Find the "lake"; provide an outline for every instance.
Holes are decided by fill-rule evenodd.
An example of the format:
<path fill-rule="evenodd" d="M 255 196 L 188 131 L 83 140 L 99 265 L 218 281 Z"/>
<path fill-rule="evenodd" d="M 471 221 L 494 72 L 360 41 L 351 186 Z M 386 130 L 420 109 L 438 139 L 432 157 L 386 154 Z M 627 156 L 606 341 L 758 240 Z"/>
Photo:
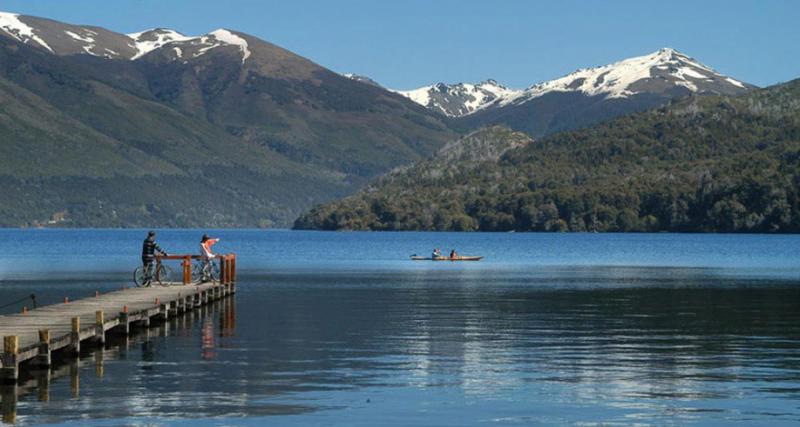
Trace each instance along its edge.
<path fill-rule="evenodd" d="M 14 399 L 5 387 L 2 406 L 5 419 L 20 425 L 345 425 L 349 426 L 400 425 L 798 425 L 800 421 L 800 236 L 661 234 L 393 233 L 342 233 L 242 230 L 219 230 L 208 233 L 223 239 L 214 249 L 238 254 L 238 291 L 235 297 L 97 350 L 57 367 L 46 387 L 26 387 Z M 34 293 L 41 304 L 80 298 L 129 285 L 130 273 L 137 264 L 145 230 L 4 230 L 0 231 L 0 307 Z M 196 253 L 203 230 L 162 230 L 157 240 L 170 253 Z M 481 262 L 411 262 L 408 255 L 428 255 L 433 248 L 486 257 Z M 0 309 L 0 313 L 18 312 L 25 302 Z"/>

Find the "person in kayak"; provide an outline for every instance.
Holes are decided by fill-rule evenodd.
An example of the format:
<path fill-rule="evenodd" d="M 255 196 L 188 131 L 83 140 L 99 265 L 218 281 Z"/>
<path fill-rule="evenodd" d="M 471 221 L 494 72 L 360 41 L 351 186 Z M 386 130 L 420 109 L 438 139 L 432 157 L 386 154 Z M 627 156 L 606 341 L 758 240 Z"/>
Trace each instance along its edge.
<path fill-rule="evenodd" d="M 212 251 L 211 247 L 218 242 L 219 242 L 219 238 L 211 238 L 206 234 L 204 234 L 201 239 L 200 247 L 201 249 L 201 258 L 203 266 L 203 276 L 202 280 L 206 281 L 210 279 L 212 268 L 212 263 L 216 256 Z"/>
<path fill-rule="evenodd" d="M 156 235 L 155 231 L 150 230 L 143 242 L 142 249 L 142 262 L 144 271 L 152 273 L 152 265 L 155 261 L 157 253 L 158 254 L 166 256 L 167 254 L 158 244 L 155 239 Z"/>
<path fill-rule="evenodd" d="M 452 249 L 450 255 L 450 259 L 453 260 L 458 258 L 459 256 L 455 249 Z"/>
<path fill-rule="evenodd" d="M 435 248 L 432 253 L 432 259 L 434 259 L 441 258 L 442 256 L 440 249 L 436 248 Z"/>

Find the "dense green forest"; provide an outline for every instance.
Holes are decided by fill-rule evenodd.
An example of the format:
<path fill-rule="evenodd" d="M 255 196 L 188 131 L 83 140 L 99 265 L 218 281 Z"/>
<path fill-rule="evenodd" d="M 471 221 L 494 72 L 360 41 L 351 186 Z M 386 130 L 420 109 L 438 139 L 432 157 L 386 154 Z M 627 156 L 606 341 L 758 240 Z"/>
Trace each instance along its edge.
<path fill-rule="evenodd" d="M 737 97 L 694 96 L 674 102 L 662 108 L 628 116 L 582 130 L 566 132 L 535 141 L 499 126 L 482 130 L 461 139 L 462 149 L 476 148 L 475 156 L 452 155 L 452 150 L 460 144 L 449 144 L 433 159 L 388 174 L 354 196 L 316 207 L 295 222 L 296 229 L 406 230 L 573 231 L 777 232 L 800 232 L 800 208 L 797 189 L 800 182 L 800 79 Z M 485 155 L 494 144 L 494 155 Z"/>

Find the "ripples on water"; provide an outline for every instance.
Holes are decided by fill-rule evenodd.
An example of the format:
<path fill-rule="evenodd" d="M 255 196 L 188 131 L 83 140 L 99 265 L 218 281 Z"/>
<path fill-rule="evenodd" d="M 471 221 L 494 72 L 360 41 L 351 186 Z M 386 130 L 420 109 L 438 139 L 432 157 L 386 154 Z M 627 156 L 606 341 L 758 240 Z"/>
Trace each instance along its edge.
<path fill-rule="evenodd" d="M 16 423 L 241 425 L 526 425 L 537 424 L 798 425 L 800 418 L 800 293 L 793 265 L 782 265 L 791 272 L 780 276 L 720 267 L 498 265 L 494 264 L 369 268 L 327 268 L 324 261 L 303 266 L 293 263 L 242 271 L 237 296 L 123 342 L 113 342 L 102 352 L 85 354 L 78 366 L 62 365 L 47 387 L 32 386 L 21 392 L 15 407 Z M 19 295 L 35 286 L 45 300 L 58 300 L 65 292 L 92 294 L 95 288 L 111 289 L 126 279 L 114 272 L 104 277 L 79 279 L 69 284 L 30 280 L 3 281 L 3 295 Z M 41 377 L 27 384 L 43 384 Z M 10 408 L 5 393 L 3 409 Z"/>

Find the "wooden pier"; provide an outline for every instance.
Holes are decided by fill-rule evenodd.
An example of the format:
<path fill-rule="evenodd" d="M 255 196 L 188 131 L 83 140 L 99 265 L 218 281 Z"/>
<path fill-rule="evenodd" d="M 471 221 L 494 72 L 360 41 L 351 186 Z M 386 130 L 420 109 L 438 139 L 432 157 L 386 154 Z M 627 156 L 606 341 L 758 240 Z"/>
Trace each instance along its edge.
<path fill-rule="evenodd" d="M 21 368 L 49 368 L 54 352 L 70 356 L 79 354 L 82 345 L 101 345 L 105 343 L 107 333 L 131 334 L 131 327 L 148 327 L 152 321 L 164 321 L 233 294 L 235 290 L 235 267 L 231 268 L 226 262 L 235 266 L 235 256 L 226 256 L 222 262 L 222 281 L 197 284 L 174 284 L 167 286 L 154 285 L 150 287 L 129 288 L 92 297 L 43 307 L 17 314 L 0 316 L 0 334 L 3 338 L 3 349 L 0 355 L 0 381 L 7 383 L 17 383 Z"/>

